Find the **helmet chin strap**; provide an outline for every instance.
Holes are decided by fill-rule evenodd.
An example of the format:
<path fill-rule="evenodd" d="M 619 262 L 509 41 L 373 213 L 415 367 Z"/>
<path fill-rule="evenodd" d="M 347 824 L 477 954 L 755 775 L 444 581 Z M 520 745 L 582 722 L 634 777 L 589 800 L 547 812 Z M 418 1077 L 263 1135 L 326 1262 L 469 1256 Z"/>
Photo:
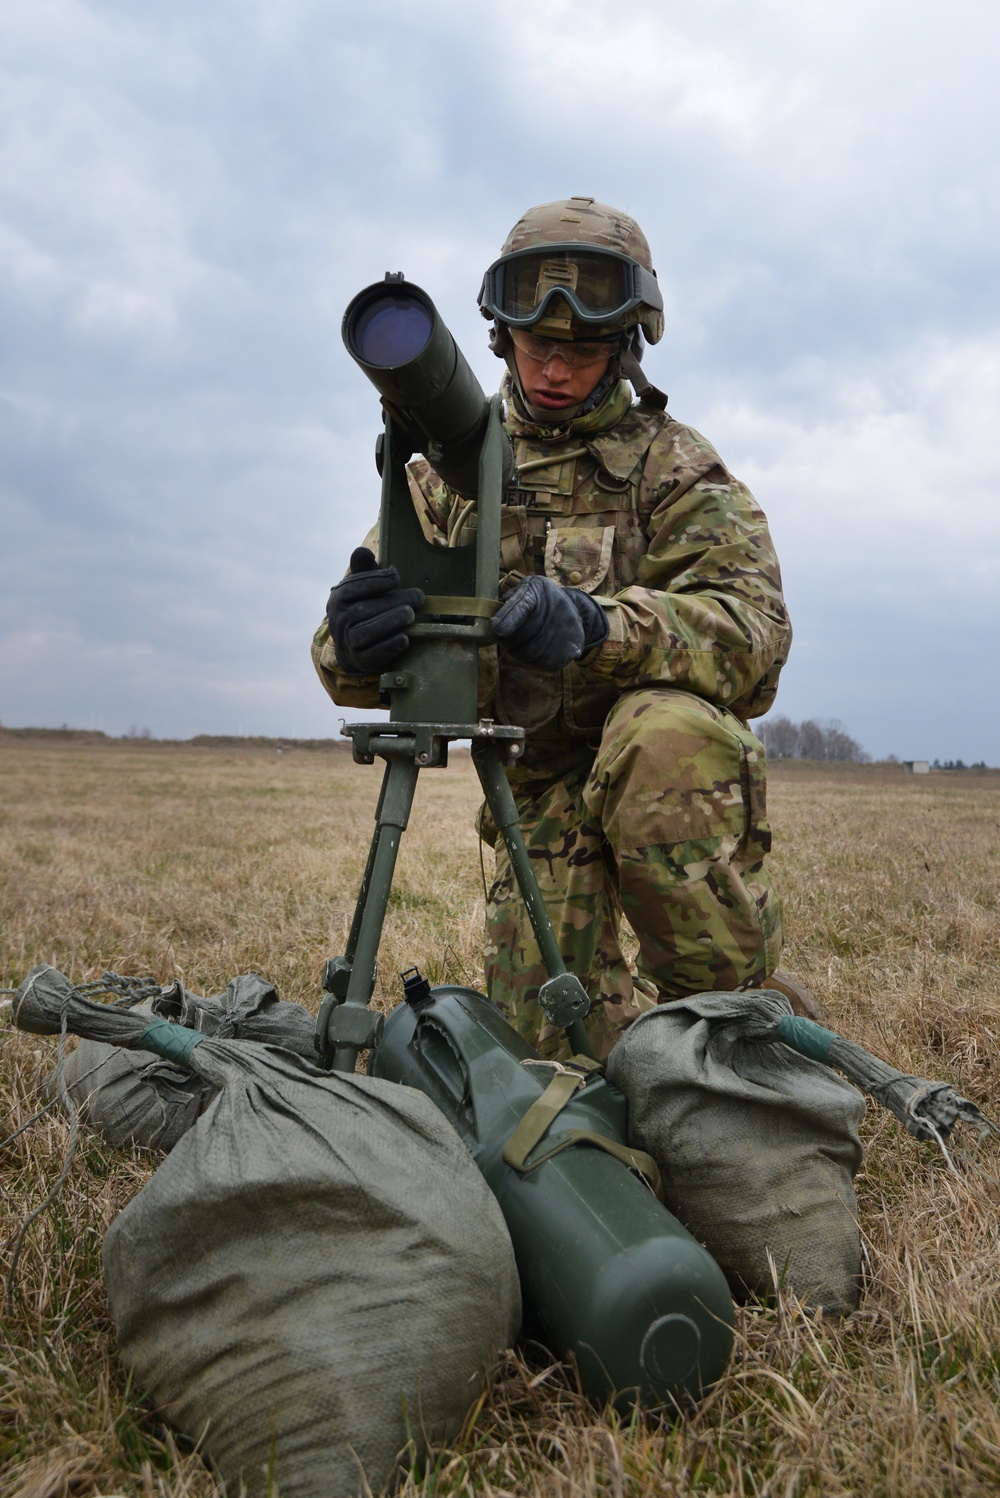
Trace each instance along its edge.
<path fill-rule="evenodd" d="M 634 338 L 630 338 L 623 348 L 620 359 L 620 372 L 632 385 L 640 401 L 644 404 L 663 411 L 666 407 L 668 398 L 666 394 L 648 380 L 641 368 L 640 362 L 641 352 L 641 335 L 637 334 Z"/>

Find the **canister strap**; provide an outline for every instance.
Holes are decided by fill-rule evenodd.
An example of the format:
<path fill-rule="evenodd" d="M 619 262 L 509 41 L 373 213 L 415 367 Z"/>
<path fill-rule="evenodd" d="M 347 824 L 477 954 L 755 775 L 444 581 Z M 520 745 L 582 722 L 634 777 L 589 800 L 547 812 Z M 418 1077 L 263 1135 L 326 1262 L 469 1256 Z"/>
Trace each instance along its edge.
<path fill-rule="evenodd" d="M 660 1201 L 665 1199 L 659 1168 L 651 1156 L 591 1130 L 571 1129 L 560 1135 L 557 1142 L 545 1152 L 528 1163 L 528 1157 L 579 1088 L 585 1085 L 587 1078 L 578 1071 L 560 1066 L 547 1088 L 525 1113 L 501 1152 L 504 1163 L 522 1175 L 530 1174 L 544 1163 L 565 1150 L 577 1144 L 588 1144 L 601 1149 L 614 1157 L 643 1178 Z"/>
<path fill-rule="evenodd" d="M 498 601 L 474 596 L 428 595 L 422 608 L 421 613 L 454 616 L 481 617 L 491 617 L 499 607 Z"/>

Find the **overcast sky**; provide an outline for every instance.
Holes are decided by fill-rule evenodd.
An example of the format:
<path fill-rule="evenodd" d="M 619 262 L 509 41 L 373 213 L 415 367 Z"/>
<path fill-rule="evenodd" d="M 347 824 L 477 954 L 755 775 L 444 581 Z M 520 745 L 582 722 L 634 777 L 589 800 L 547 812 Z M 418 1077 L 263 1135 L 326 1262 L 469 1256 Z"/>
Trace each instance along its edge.
<path fill-rule="evenodd" d="M 646 355 L 650 377 L 670 391 L 670 410 L 708 435 L 769 514 L 797 635 L 777 706 L 791 718 L 839 718 L 872 755 L 1000 761 L 997 652 L 1000 647 L 1000 302 L 997 273 L 1000 9 L 984 0 L 727 0 L 535 1 L 525 8 L 456 0 L 204 0 L 5 0 L 0 10 L 0 558 L 0 721 L 9 726 L 66 724 L 183 738 L 200 732 L 334 736 L 340 716 L 314 679 L 307 646 L 331 585 L 377 512 L 377 399 L 340 345 L 340 314 L 357 289 L 397 268 L 432 293 L 487 389 L 499 378 L 475 304 L 482 273 L 524 207 L 569 194 L 588 194 L 633 212 L 648 233 L 666 299 L 666 337 Z"/>

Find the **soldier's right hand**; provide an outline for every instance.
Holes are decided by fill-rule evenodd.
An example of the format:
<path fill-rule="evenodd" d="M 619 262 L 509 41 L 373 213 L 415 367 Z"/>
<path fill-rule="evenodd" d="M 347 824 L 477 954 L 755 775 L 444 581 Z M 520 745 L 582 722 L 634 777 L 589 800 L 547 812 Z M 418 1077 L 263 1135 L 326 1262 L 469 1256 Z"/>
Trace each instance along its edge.
<path fill-rule="evenodd" d="M 402 588 L 396 567 L 378 568 L 374 554 L 367 547 L 359 547 L 352 554 L 349 573 L 342 582 L 332 588 L 327 605 L 327 619 L 338 662 L 346 674 L 360 676 L 373 675 L 389 666 L 410 643 L 405 630 L 414 622 L 415 612 L 425 603 L 425 593 L 419 588 Z"/>

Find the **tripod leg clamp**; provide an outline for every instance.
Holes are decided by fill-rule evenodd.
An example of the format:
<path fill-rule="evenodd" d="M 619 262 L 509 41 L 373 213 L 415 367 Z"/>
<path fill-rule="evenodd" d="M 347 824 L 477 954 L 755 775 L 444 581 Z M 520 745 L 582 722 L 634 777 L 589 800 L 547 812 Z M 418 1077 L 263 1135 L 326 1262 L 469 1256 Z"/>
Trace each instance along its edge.
<path fill-rule="evenodd" d="M 578 976 L 566 971 L 547 980 L 539 989 L 538 1002 L 548 1022 L 557 1028 L 564 1029 L 575 1020 L 583 1020 L 590 1008 L 590 1001 Z"/>

